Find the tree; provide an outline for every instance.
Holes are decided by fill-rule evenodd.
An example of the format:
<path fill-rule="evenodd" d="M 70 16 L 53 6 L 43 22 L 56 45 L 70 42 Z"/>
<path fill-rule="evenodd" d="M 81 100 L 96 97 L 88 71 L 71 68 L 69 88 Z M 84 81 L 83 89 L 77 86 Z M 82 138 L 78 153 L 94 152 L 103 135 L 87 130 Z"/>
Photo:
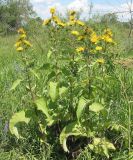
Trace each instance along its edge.
<path fill-rule="evenodd" d="M 0 24 L 1 28 L 3 28 L 3 25 L 6 30 L 6 31 L 15 30 L 24 24 L 28 22 L 30 18 L 31 18 L 35 15 L 35 11 L 34 13 L 31 3 L 30 4 L 29 0 L 0 0 Z M 2 30 L 4 29 L 0 29 Z"/>
<path fill-rule="evenodd" d="M 104 23 L 117 23 L 118 22 L 118 18 L 116 14 L 108 13 L 106 14 L 104 14 L 101 18 L 101 22 Z"/>

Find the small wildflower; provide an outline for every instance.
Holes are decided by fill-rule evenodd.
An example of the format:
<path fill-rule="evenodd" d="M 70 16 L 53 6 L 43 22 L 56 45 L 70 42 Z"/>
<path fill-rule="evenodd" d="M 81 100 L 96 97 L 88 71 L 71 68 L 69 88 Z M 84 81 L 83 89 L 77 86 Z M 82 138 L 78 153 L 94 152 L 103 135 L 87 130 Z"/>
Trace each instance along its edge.
<path fill-rule="evenodd" d="M 71 21 L 67 23 L 68 26 L 72 26 L 76 24 L 74 23 L 77 21 L 73 20 L 75 21 Z"/>
<path fill-rule="evenodd" d="M 71 34 L 77 36 L 79 36 L 79 32 L 74 30 L 75 31 L 71 31 Z"/>
<path fill-rule="evenodd" d="M 22 47 L 18 47 L 16 50 L 19 52 L 22 52 L 23 50 L 23 48 Z"/>
<path fill-rule="evenodd" d="M 22 41 L 18 41 L 15 43 L 15 47 L 20 47 L 20 46 L 22 43 Z"/>
<path fill-rule="evenodd" d="M 26 38 L 26 34 L 22 34 L 20 37 L 20 39 L 25 39 Z"/>
<path fill-rule="evenodd" d="M 62 22 L 61 22 L 57 24 L 60 26 L 63 27 L 67 26 L 66 25 L 66 24 Z"/>
<path fill-rule="evenodd" d="M 23 28 L 19 28 L 18 31 L 19 34 L 26 34 L 26 33 Z"/>
<path fill-rule="evenodd" d="M 75 16 L 70 16 L 69 19 L 70 21 L 74 21 L 75 20 Z"/>
<path fill-rule="evenodd" d="M 96 46 L 96 51 L 101 51 L 103 48 L 100 46 Z"/>
<path fill-rule="evenodd" d="M 108 43 L 113 43 L 113 39 L 109 36 L 107 35 L 103 35 L 102 37 L 102 41 L 103 40 Z"/>
<path fill-rule="evenodd" d="M 104 30 L 104 33 L 109 36 L 112 37 L 113 35 L 111 29 L 108 28 Z"/>
<path fill-rule="evenodd" d="M 99 38 L 94 31 L 91 35 L 90 40 L 91 42 L 96 44 L 99 40 Z"/>
<path fill-rule="evenodd" d="M 97 63 L 102 64 L 106 63 L 104 62 L 106 61 L 102 58 L 98 58 L 100 59 L 97 59 Z"/>
<path fill-rule="evenodd" d="M 76 23 L 81 26 L 84 26 L 85 24 L 85 23 L 79 20 L 77 20 Z"/>
<path fill-rule="evenodd" d="M 32 46 L 30 42 L 26 40 L 22 41 L 24 42 L 24 44 L 30 47 Z"/>
<path fill-rule="evenodd" d="M 55 14 L 56 9 L 54 7 L 50 9 L 50 12 L 52 15 Z"/>
<path fill-rule="evenodd" d="M 76 14 L 76 11 L 70 11 L 70 15 L 73 16 Z"/>
<path fill-rule="evenodd" d="M 48 25 L 51 21 L 51 19 L 47 19 L 43 21 L 43 25 Z"/>
<path fill-rule="evenodd" d="M 93 29 L 89 27 L 86 27 L 84 31 L 85 34 L 88 34 L 93 33 Z"/>
<path fill-rule="evenodd" d="M 83 47 L 78 47 L 76 50 L 76 52 L 80 53 L 78 52 L 84 52 L 85 48 Z"/>

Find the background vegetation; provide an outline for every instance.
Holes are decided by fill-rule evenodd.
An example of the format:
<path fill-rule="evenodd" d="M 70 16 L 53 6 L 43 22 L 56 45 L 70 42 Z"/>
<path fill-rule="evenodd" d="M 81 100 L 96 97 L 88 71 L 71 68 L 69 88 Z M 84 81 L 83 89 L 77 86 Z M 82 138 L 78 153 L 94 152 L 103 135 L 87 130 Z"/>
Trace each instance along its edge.
<path fill-rule="evenodd" d="M 46 84 L 47 80 L 49 63 L 54 65 L 53 63 L 54 57 L 51 56 L 50 62 L 46 60 L 52 49 L 53 54 L 53 43 L 51 41 L 48 29 L 42 26 L 43 21 L 38 17 L 36 15 L 32 8 L 31 4 L 27 0 L 23 1 L 12 1 L 10 0 L 6 1 L 0 1 L 0 107 L 0 160 L 8 159 L 9 160 L 48 160 L 52 159 L 57 160 L 69 159 L 86 160 L 103 160 L 108 159 L 108 157 L 90 150 L 88 146 L 90 139 L 80 137 L 78 140 L 70 137 L 68 144 L 71 153 L 65 153 L 63 150 L 58 138 L 59 134 L 54 132 L 58 128 L 55 124 L 49 128 L 48 138 L 42 143 L 38 140 L 37 128 L 36 130 L 34 123 L 28 126 L 24 125 L 20 127 L 23 131 L 26 138 L 21 140 L 16 138 L 9 130 L 9 121 L 14 113 L 22 110 L 26 107 L 32 106 L 29 94 L 25 88 L 26 84 L 21 84 L 14 90 L 10 90 L 14 81 L 23 75 L 24 72 L 19 53 L 15 49 L 14 45 L 18 36 L 16 30 L 23 26 L 28 34 L 28 40 L 33 44 L 32 51 L 28 53 L 33 61 L 34 59 L 33 67 L 37 73 L 37 76 L 35 72 L 32 80 L 37 83 L 37 96 L 40 97 L 47 94 L 47 88 Z M 131 30 L 130 26 L 131 22 L 120 22 L 115 14 L 107 14 L 103 16 L 95 16 L 89 19 L 84 23 L 93 28 L 97 33 L 101 33 L 104 28 L 111 28 L 113 32 L 114 38 L 117 43 L 117 46 L 111 48 L 111 52 L 113 52 L 113 67 L 107 74 L 108 78 L 103 79 L 103 75 L 100 75 L 98 80 L 96 80 L 94 84 L 99 84 L 99 87 L 103 86 L 103 92 L 101 91 L 99 96 L 103 96 L 106 103 L 106 109 L 107 109 L 110 122 L 116 122 L 114 126 L 113 125 L 104 129 L 104 134 L 115 146 L 116 150 L 109 153 L 111 160 L 133 160 L 133 106 L 133 96 L 132 92 L 133 88 L 133 81 L 132 77 L 133 71 L 133 33 L 129 34 Z M 58 50 L 62 55 L 69 53 L 69 43 L 66 39 L 67 31 L 62 29 L 58 38 L 60 42 L 58 46 Z M 83 144 L 81 142 L 84 144 L 80 146 L 80 152 L 76 153 L 72 150 L 79 144 Z M 103 117 L 100 119 L 103 124 L 107 119 Z M 63 66 L 63 62 L 59 61 L 59 67 Z M 94 114 L 91 119 L 95 118 Z M 68 123 L 66 120 L 63 124 Z M 71 39 L 70 35 L 67 39 Z M 60 128 L 63 128 L 62 123 Z M 39 76 L 39 79 L 35 78 Z M 97 69 L 95 72 L 100 70 Z M 129 139 L 130 141 L 130 147 L 129 144 Z M 95 125 L 100 130 L 96 124 Z M 59 17 L 63 19 L 65 18 Z M 102 79 L 100 83 L 99 82 Z"/>

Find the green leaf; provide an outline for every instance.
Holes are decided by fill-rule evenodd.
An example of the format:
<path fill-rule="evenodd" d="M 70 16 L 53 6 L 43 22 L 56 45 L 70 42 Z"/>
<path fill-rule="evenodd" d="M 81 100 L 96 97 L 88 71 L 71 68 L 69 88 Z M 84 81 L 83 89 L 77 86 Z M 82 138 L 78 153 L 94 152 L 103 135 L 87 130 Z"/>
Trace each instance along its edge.
<path fill-rule="evenodd" d="M 115 146 L 107 140 L 104 138 L 96 138 L 96 136 L 93 140 L 93 144 L 89 144 L 89 148 L 95 152 L 96 153 L 102 154 L 106 155 L 107 158 L 109 158 L 109 150 L 116 150 Z"/>
<path fill-rule="evenodd" d="M 96 103 L 93 103 L 93 104 L 89 106 L 89 110 L 94 112 L 97 113 L 104 109 L 104 106 L 102 104 L 98 103 L 94 102 Z"/>
<path fill-rule="evenodd" d="M 76 113 L 78 120 L 80 119 L 83 112 L 87 104 L 87 102 L 82 96 L 79 100 L 79 101 Z"/>
<path fill-rule="evenodd" d="M 62 88 L 59 88 L 59 94 L 61 97 L 65 95 L 67 93 L 68 89 L 69 88 L 64 87 L 60 87 Z"/>
<path fill-rule="evenodd" d="M 73 122 L 73 123 L 68 124 L 62 131 L 60 135 L 60 144 L 62 145 L 65 152 L 69 152 L 68 148 L 67 147 L 67 138 L 70 136 L 80 136 L 78 135 L 83 136 L 87 136 L 86 133 L 82 132 L 82 128 L 80 128 L 79 124 L 77 122 Z"/>
<path fill-rule="evenodd" d="M 49 113 L 49 109 L 48 108 L 46 99 L 40 98 L 41 99 L 37 99 L 35 102 L 36 106 L 37 104 L 37 109 L 41 111 L 42 111 L 42 113 L 46 115 L 48 124 L 49 126 L 53 124 L 54 120 L 53 122 L 52 118 Z"/>
<path fill-rule="evenodd" d="M 39 75 L 38 74 L 35 70 L 31 69 L 30 68 L 30 72 L 38 79 L 40 79 Z"/>
<path fill-rule="evenodd" d="M 36 106 L 37 104 L 37 109 L 43 112 L 46 116 L 48 119 L 50 116 L 48 110 L 47 101 L 45 99 L 41 98 L 39 100 L 38 98 L 35 102 Z"/>
<path fill-rule="evenodd" d="M 54 82 L 50 82 L 49 85 L 49 94 L 53 102 L 55 102 L 59 95 L 59 88 L 58 83 Z"/>
<path fill-rule="evenodd" d="M 17 130 L 16 124 L 20 122 L 26 122 L 24 123 L 28 124 L 30 120 L 30 118 L 27 118 L 25 115 L 25 111 L 21 111 L 19 112 L 14 114 L 10 120 L 9 123 L 9 128 L 11 133 L 15 135 L 18 139 L 21 138 L 22 138 L 20 134 L 18 132 L 18 128 Z"/>
<path fill-rule="evenodd" d="M 49 60 L 52 54 L 52 51 L 50 50 L 49 49 L 47 56 L 47 57 Z"/>
<path fill-rule="evenodd" d="M 17 79 L 16 82 L 15 80 L 10 90 L 11 92 L 11 90 L 15 90 L 17 86 L 21 83 L 22 80 L 21 79 Z"/>

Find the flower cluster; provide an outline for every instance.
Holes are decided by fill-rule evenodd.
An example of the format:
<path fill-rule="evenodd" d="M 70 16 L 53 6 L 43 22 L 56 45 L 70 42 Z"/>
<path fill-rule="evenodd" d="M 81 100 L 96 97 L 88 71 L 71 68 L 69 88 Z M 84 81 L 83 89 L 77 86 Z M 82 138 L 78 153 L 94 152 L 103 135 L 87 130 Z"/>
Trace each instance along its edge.
<path fill-rule="evenodd" d="M 69 22 L 67 23 L 69 27 L 70 24 L 70 26 L 73 25 L 85 26 L 85 23 L 81 21 L 76 18 L 76 12 L 74 11 L 70 11 L 69 16 Z"/>
<path fill-rule="evenodd" d="M 106 29 L 105 28 L 104 33 L 101 37 L 102 40 L 108 43 L 113 43 L 113 35 L 111 30 L 110 29 Z"/>
<path fill-rule="evenodd" d="M 56 9 L 55 8 L 51 8 L 50 10 L 51 16 L 51 18 L 44 20 L 43 23 L 44 26 L 51 24 L 53 24 L 61 27 L 65 27 L 67 25 L 65 23 L 61 21 L 61 20 L 56 14 Z"/>
<path fill-rule="evenodd" d="M 16 50 L 19 52 L 21 52 L 26 49 L 33 46 L 32 45 L 27 39 L 27 35 L 26 32 L 23 28 L 19 28 L 21 29 L 18 29 L 18 32 L 20 36 L 16 43 L 15 44 Z"/>
<path fill-rule="evenodd" d="M 55 8 L 51 8 L 50 10 L 51 16 L 52 17 L 44 21 L 43 23 L 46 27 L 46 25 L 55 24 L 52 26 L 56 26 L 67 27 L 67 28 L 70 32 L 70 33 L 77 41 L 78 46 L 76 46 L 75 51 L 77 53 L 85 53 L 85 55 L 93 55 L 92 57 L 94 57 L 94 53 L 95 54 L 98 54 L 98 56 L 96 55 L 97 59 L 100 55 L 100 58 L 95 61 L 102 65 L 105 61 L 103 58 L 103 57 L 105 50 L 106 47 L 105 46 L 109 44 L 115 44 L 113 40 L 113 35 L 111 29 L 108 28 L 103 31 L 103 34 L 99 35 L 90 27 L 89 27 L 83 22 L 78 19 L 77 20 L 76 12 L 74 11 L 70 11 L 69 14 L 68 22 L 62 22 L 59 17 L 56 16 L 56 10 Z M 81 28 L 78 27 L 83 27 Z M 99 54 L 100 53 L 102 54 Z"/>

